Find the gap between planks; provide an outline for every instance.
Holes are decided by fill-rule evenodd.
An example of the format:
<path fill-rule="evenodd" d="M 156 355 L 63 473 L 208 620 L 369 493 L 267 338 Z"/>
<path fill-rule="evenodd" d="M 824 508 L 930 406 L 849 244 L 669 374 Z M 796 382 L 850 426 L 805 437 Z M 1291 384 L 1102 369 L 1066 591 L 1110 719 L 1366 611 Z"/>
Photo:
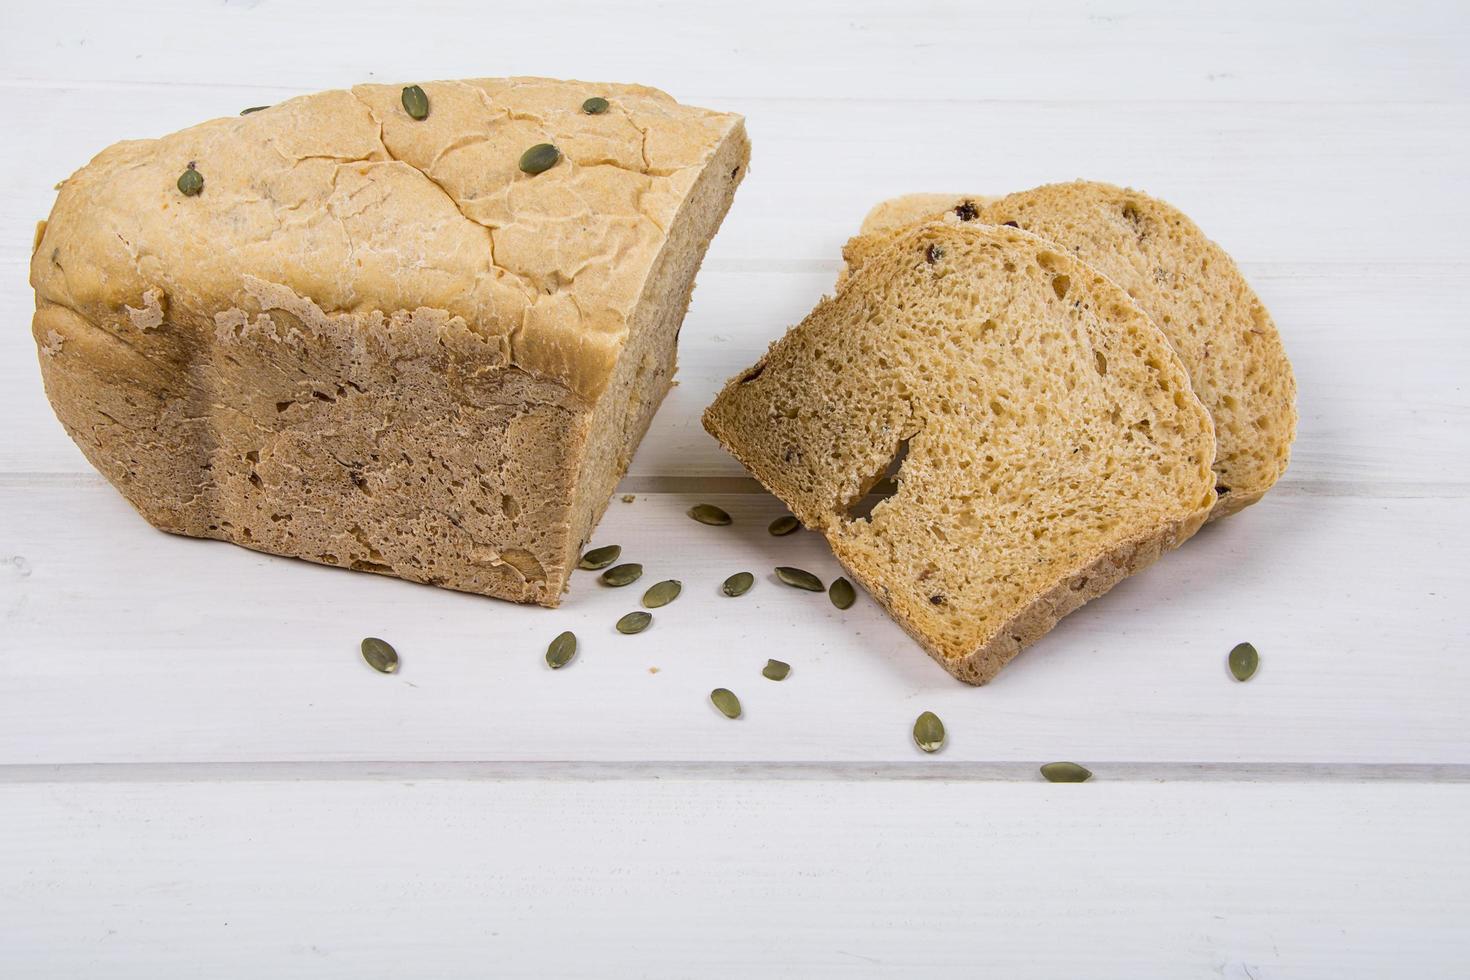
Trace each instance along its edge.
<path fill-rule="evenodd" d="M 1044 783 L 1038 772 L 1041 762 L 947 762 L 937 759 L 911 762 L 654 762 L 476 761 L 361 762 L 356 761 L 15 764 L 0 765 L 0 785 L 64 783 L 354 782 L 438 780 L 607 782 L 616 781 L 724 781 L 1027 782 Z M 1161 762 L 1092 762 L 1093 780 L 1114 783 L 1225 782 L 1280 783 L 1470 783 L 1470 764 L 1214 763 Z"/>

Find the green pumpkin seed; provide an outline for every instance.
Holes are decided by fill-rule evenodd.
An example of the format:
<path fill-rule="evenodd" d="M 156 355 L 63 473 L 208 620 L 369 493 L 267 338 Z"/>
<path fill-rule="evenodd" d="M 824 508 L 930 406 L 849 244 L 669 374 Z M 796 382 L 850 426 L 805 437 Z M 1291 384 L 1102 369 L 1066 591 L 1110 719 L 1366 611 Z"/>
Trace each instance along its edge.
<path fill-rule="evenodd" d="M 731 597 L 743 596 L 753 586 L 755 579 L 753 574 L 748 572 L 740 572 L 728 577 L 723 584 L 722 589 L 724 595 Z"/>
<path fill-rule="evenodd" d="M 617 621 L 616 628 L 618 632 L 629 635 L 640 633 L 650 625 L 653 619 L 652 614 L 640 610 L 628 613 Z"/>
<path fill-rule="evenodd" d="M 643 565 L 636 563 L 624 563 L 612 567 L 603 572 L 599 579 L 603 584 L 612 587 L 620 587 L 628 585 L 640 578 L 643 572 Z"/>
<path fill-rule="evenodd" d="M 541 143 L 531 147 L 524 152 L 519 161 L 519 169 L 526 174 L 534 176 L 544 172 L 555 166 L 561 160 L 561 153 L 557 147 L 548 143 Z"/>
<path fill-rule="evenodd" d="M 267 104 L 260 106 L 254 106 L 246 108 L 240 111 L 239 115 L 243 116 L 255 113 L 270 108 Z"/>
<path fill-rule="evenodd" d="M 1236 680 L 1242 682 L 1249 680 L 1256 672 L 1259 666 L 1259 654 L 1252 644 L 1247 642 L 1238 644 L 1230 651 L 1228 659 L 1229 669 Z"/>
<path fill-rule="evenodd" d="M 1089 770 L 1075 763 L 1069 762 L 1054 762 L 1040 766 L 1040 772 L 1047 781 L 1057 783 L 1078 783 L 1087 781 L 1093 775 Z"/>
<path fill-rule="evenodd" d="M 419 85 L 412 85 L 402 88 L 401 100 L 403 107 L 410 117 L 416 120 L 426 119 L 429 114 L 429 103 L 427 95 Z"/>
<path fill-rule="evenodd" d="M 689 509 L 687 513 L 693 519 L 703 524 L 715 526 L 723 526 L 731 524 L 732 520 L 729 514 L 719 507 L 708 504 L 699 504 Z"/>
<path fill-rule="evenodd" d="M 596 115 L 605 113 L 609 107 L 609 103 L 605 98 L 599 97 L 591 97 L 584 101 L 582 105 L 582 110 L 585 114 Z"/>
<path fill-rule="evenodd" d="M 802 569 L 782 566 L 774 569 L 779 580 L 785 584 L 800 589 L 816 592 L 825 592 L 825 586 L 816 576 Z"/>
<path fill-rule="evenodd" d="M 780 681 L 785 679 L 789 674 L 791 669 L 789 664 L 773 659 L 768 659 L 767 665 L 763 668 L 762 673 L 764 677 L 774 681 Z"/>
<path fill-rule="evenodd" d="M 366 662 L 374 669 L 381 673 L 389 674 L 397 672 L 399 666 L 399 657 L 393 646 L 381 639 L 374 637 L 368 637 L 361 641 L 361 653 Z"/>
<path fill-rule="evenodd" d="M 856 596 L 854 588 L 850 581 L 843 577 L 838 577 L 831 585 L 829 591 L 829 597 L 833 605 L 839 609 L 846 610 L 854 604 Z"/>
<path fill-rule="evenodd" d="M 195 163 L 191 162 L 177 180 L 177 189 L 186 196 L 196 196 L 201 193 L 204 186 L 204 179 L 195 167 Z"/>
<path fill-rule="evenodd" d="M 589 550 L 583 554 L 578 564 L 578 569 L 589 570 L 595 570 L 604 568 L 616 561 L 621 553 L 621 547 L 617 545 L 609 545 Z"/>
<path fill-rule="evenodd" d="M 916 744 L 926 753 L 932 753 L 937 751 L 944 745 L 946 737 L 944 725 L 937 715 L 930 711 L 926 711 L 918 716 L 913 727 L 913 737 Z"/>
<path fill-rule="evenodd" d="M 739 700 L 735 694 L 726 688 L 717 688 L 710 693 L 710 700 L 727 718 L 734 719 L 739 718 L 742 712 Z"/>
<path fill-rule="evenodd" d="M 659 608 L 672 602 L 681 594 L 682 586 L 678 580 L 668 580 L 658 583 L 648 589 L 642 597 L 642 604 L 647 608 Z"/>
<path fill-rule="evenodd" d="M 800 523 L 793 515 L 785 515 L 774 520 L 768 527 L 768 532 L 774 536 L 784 536 L 792 533 L 800 528 Z"/>
<path fill-rule="evenodd" d="M 545 658 L 548 666 L 554 669 L 558 669 L 566 665 L 574 657 L 577 647 L 576 636 L 570 631 L 565 631 L 557 636 L 548 646 Z"/>

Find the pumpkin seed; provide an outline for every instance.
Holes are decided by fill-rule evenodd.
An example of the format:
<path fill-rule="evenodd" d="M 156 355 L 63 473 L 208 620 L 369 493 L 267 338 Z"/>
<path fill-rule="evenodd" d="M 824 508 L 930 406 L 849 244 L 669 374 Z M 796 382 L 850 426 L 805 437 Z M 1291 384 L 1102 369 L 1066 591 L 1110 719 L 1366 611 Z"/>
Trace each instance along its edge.
<path fill-rule="evenodd" d="M 1073 762 L 1055 762 L 1042 765 L 1039 771 L 1047 781 L 1057 783 L 1078 783 L 1087 781 L 1093 774 L 1087 769 Z"/>
<path fill-rule="evenodd" d="M 616 628 L 618 632 L 629 635 L 640 633 L 650 625 L 653 619 L 652 614 L 641 610 L 628 613 L 617 621 Z"/>
<path fill-rule="evenodd" d="M 577 645 L 576 636 L 570 631 L 565 631 L 557 636 L 548 646 L 545 658 L 548 666 L 554 669 L 558 669 L 566 665 L 575 656 Z"/>
<path fill-rule="evenodd" d="M 734 719 L 739 718 L 742 712 L 739 700 L 735 694 L 726 688 L 717 688 L 710 693 L 710 700 L 727 718 Z"/>
<path fill-rule="evenodd" d="M 584 101 L 582 105 L 582 110 L 585 114 L 596 115 L 605 113 L 609 107 L 609 103 L 605 98 L 599 97 L 591 97 Z"/>
<path fill-rule="evenodd" d="M 239 115 L 242 116 L 255 113 L 270 108 L 267 104 L 260 106 L 254 106 L 246 108 L 240 111 Z"/>
<path fill-rule="evenodd" d="M 361 641 L 361 653 L 366 662 L 374 669 L 381 673 L 389 674 L 397 672 L 399 666 L 399 657 L 393 646 L 381 639 L 374 637 L 368 637 Z"/>
<path fill-rule="evenodd" d="M 195 163 L 191 162 L 177 180 L 177 189 L 186 196 L 196 196 L 201 193 L 204 185 L 204 179 L 195 167 Z"/>
<path fill-rule="evenodd" d="M 825 586 L 815 575 L 802 569 L 782 566 L 775 568 L 775 572 L 780 581 L 792 587 L 815 592 L 825 592 Z"/>
<path fill-rule="evenodd" d="M 642 597 L 642 603 L 647 608 L 659 608 L 672 602 L 681 594 L 682 586 L 678 580 L 667 580 L 658 583 L 648 589 Z"/>
<path fill-rule="evenodd" d="M 621 553 L 621 547 L 617 545 L 609 545 L 589 550 L 583 554 L 578 564 L 578 569 L 589 570 L 595 570 L 605 568 L 617 559 Z"/>
<path fill-rule="evenodd" d="M 850 581 L 843 577 L 838 577 L 831 585 L 829 591 L 829 597 L 833 605 L 839 609 L 846 610 L 854 604 L 856 596 L 854 588 Z"/>
<path fill-rule="evenodd" d="M 731 597 L 743 596 L 753 585 L 755 580 L 753 574 L 748 572 L 741 572 L 728 577 L 723 584 L 722 589 L 724 595 Z"/>
<path fill-rule="evenodd" d="M 401 100 L 403 107 L 410 117 L 416 120 L 422 120 L 428 117 L 429 111 L 429 103 L 427 95 L 419 85 L 412 85 L 402 88 Z"/>
<path fill-rule="evenodd" d="M 624 563 L 612 567 L 603 572 L 599 579 L 603 584 L 612 587 L 620 587 L 628 585 L 640 578 L 643 572 L 643 565 L 636 563 Z"/>
<path fill-rule="evenodd" d="M 707 525 L 722 526 L 731 524 L 732 520 L 729 514 L 719 507 L 708 504 L 699 504 L 689 509 L 688 514 L 694 520 Z"/>
<path fill-rule="evenodd" d="M 768 532 L 774 536 L 784 536 L 794 532 L 801 526 L 798 520 L 792 515 L 785 515 L 774 520 L 768 527 Z"/>
<path fill-rule="evenodd" d="M 526 174 L 534 176 L 549 170 L 561 160 L 561 153 L 557 147 L 548 143 L 541 143 L 533 146 L 526 150 L 522 155 L 519 162 L 519 169 Z"/>
<path fill-rule="evenodd" d="M 920 749 L 927 753 L 937 752 L 945 743 L 946 735 L 943 723 L 933 711 L 926 711 L 918 716 L 913 727 L 913 739 Z"/>
<path fill-rule="evenodd" d="M 762 673 L 764 677 L 774 681 L 780 681 L 785 679 L 789 674 L 791 669 L 789 664 L 773 659 L 768 659 L 767 665 L 763 668 Z"/>
<path fill-rule="evenodd" d="M 1229 669 L 1236 680 L 1242 682 L 1249 680 L 1257 671 L 1259 664 L 1259 654 L 1252 644 L 1245 642 L 1237 645 L 1230 651 L 1228 659 Z"/>

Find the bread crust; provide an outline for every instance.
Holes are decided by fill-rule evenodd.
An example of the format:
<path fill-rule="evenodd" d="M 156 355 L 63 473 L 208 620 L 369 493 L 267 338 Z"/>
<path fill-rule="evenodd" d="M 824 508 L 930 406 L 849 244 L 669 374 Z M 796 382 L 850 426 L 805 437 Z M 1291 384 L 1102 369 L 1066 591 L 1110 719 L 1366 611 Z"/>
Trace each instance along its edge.
<path fill-rule="evenodd" d="M 57 415 L 90 460 L 150 522 L 164 530 L 519 601 L 559 603 L 573 561 L 671 382 L 677 331 L 699 262 L 744 173 L 749 150 L 740 117 L 681 105 L 660 91 L 637 86 L 522 78 L 426 82 L 430 115 L 415 120 L 403 109 L 400 85 L 371 85 L 304 96 L 246 116 L 213 120 L 162 138 L 115 144 L 63 183 L 51 217 L 39 228 L 30 270 L 38 304 L 32 326 L 46 388 Z M 541 141 L 558 145 L 563 156 L 551 170 L 532 175 L 518 169 L 521 153 Z M 185 197 L 175 183 L 187 167 L 203 175 L 203 192 Z M 610 101 L 602 115 L 581 110 L 591 95 Z"/>

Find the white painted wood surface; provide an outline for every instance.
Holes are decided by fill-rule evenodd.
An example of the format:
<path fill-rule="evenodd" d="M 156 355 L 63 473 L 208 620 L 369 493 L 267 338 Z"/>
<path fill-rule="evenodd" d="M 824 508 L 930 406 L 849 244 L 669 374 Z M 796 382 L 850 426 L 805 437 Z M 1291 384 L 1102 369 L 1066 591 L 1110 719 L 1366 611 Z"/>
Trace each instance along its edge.
<path fill-rule="evenodd" d="M 0 318 L 0 976 L 894 975 L 1334 977 L 1463 977 L 1470 887 L 1459 830 L 1470 817 L 1469 404 L 1464 229 L 1469 224 L 1470 16 L 1462 4 L 1298 5 L 847 3 L 802 4 L 241 2 L 6 4 L 0 52 Z M 299 92 L 367 80 L 519 73 L 648 81 L 688 101 L 747 113 L 754 167 L 708 257 L 682 338 L 680 385 L 663 407 L 598 535 L 687 586 L 646 635 L 619 637 L 610 624 L 637 599 L 579 578 L 561 611 L 528 609 L 154 533 L 88 467 L 48 411 L 29 339 L 28 244 L 58 181 L 113 139 L 152 135 Z M 841 243 L 876 199 L 914 189 L 1002 190 L 1081 175 L 1137 185 L 1178 203 L 1232 252 L 1276 316 L 1299 376 L 1301 425 L 1291 471 L 1275 493 L 1075 615 L 983 690 L 957 686 L 864 598 L 848 613 L 770 581 L 772 565 L 796 562 L 829 577 L 837 568 L 816 535 L 770 539 L 763 526 L 780 511 L 701 431 L 696 417 L 715 389 L 831 288 Z M 356 660 L 355 642 L 368 631 L 392 638 L 405 657 L 401 675 L 381 678 Z M 916 752 L 906 730 L 925 708 L 946 718 L 952 742 L 934 758 Z M 1098 773 L 1085 787 L 1033 785 L 1037 762 L 1074 757 Z M 1262 648 L 1262 673 L 1245 686 L 1228 679 L 1223 654 L 1240 638 Z M 553 675 L 539 654 L 563 627 L 584 637 L 574 666 Z M 737 524 L 708 529 L 681 516 L 696 499 L 726 505 Z M 747 716 L 728 723 L 704 699 L 717 684 L 740 692 Z M 717 596 L 718 582 L 740 568 L 762 578 L 740 601 Z M 758 675 L 767 655 L 794 664 L 781 685 Z"/>

